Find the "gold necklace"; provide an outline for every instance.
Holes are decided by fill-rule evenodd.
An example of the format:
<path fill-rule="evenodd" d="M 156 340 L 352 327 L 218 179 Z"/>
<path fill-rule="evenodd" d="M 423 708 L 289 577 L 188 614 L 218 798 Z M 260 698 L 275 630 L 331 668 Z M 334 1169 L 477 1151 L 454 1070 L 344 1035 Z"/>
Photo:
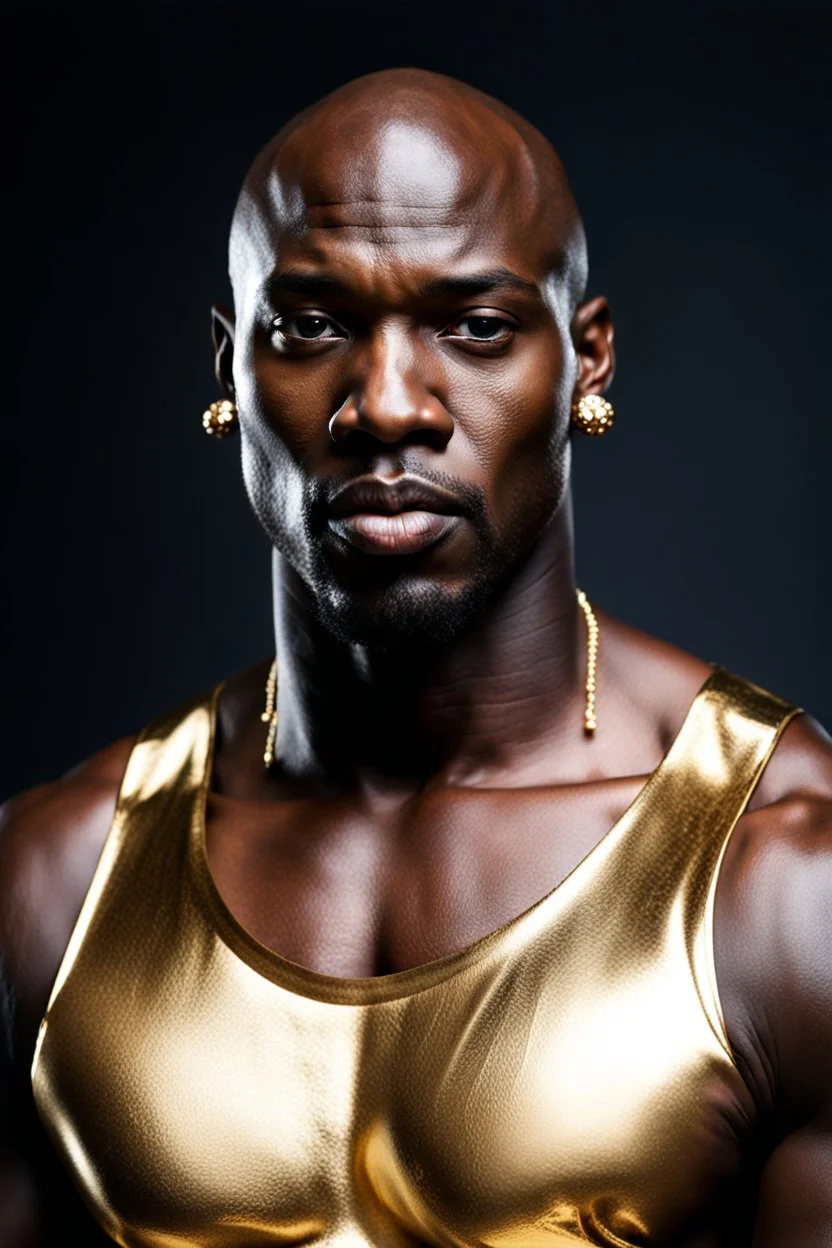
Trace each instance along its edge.
<path fill-rule="evenodd" d="M 584 614 L 587 630 L 587 659 L 585 685 L 584 731 L 588 734 L 594 733 L 597 727 L 596 706 L 596 679 L 600 629 L 594 612 L 583 590 L 577 589 L 577 601 Z"/>
<path fill-rule="evenodd" d="M 265 708 L 261 715 L 261 722 L 268 724 L 264 754 L 264 761 L 266 768 L 270 768 L 274 760 L 274 754 L 277 725 L 277 710 L 276 706 L 277 686 L 277 661 L 276 656 L 271 665 L 266 684 L 266 701 Z"/>
<path fill-rule="evenodd" d="M 596 684 L 597 664 L 600 630 L 594 611 L 582 590 L 577 590 L 577 601 L 584 615 L 587 631 L 587 659 L 585 685 L 584 731 L 588 734 L 594 733 L 597 727 L 596 706 Z M 264 753 L 264 763 L 268 769 L 274 761 L 277 724 L 277 661 L 275 657 L 268 674 L 265 691 L 265 708 L 261 715 L 261 722 L 268 725 Z"/>

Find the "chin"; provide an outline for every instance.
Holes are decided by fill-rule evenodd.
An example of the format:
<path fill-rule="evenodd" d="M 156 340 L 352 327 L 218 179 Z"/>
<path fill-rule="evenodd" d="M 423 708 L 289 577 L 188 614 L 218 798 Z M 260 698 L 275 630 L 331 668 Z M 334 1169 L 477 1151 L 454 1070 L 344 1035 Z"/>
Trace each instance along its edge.
<path fill-rule="evenodd" d="M 330 585 L 325 591 L 314 594 L 315 612 L 320 623 L 337 640 L 375 650 L 435 649 L 446 645 L 475 625 L 485 611 L 493 593 L 493 587 L 479 580 L 453 590 L 433 582 L 421 580 L 398 580 L 394 584 L 371 591 L 357 592 Z"/>

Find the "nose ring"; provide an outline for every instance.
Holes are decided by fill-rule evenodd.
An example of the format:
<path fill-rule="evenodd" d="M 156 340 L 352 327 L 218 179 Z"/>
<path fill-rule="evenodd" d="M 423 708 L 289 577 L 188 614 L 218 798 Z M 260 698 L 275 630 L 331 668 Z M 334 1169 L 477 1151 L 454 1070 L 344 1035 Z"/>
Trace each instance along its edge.
<path fill-rule="evenodd" d="M 335 429 L 336 421 L 341 417 L 352 400 L 349 395 L 335 412 L 328 422 L 328 430 L 330 438 L 334 443 L 338 443 L 338 435 Z M 355 422 L 354 418 L 347 421 L 347 431 Z"/>

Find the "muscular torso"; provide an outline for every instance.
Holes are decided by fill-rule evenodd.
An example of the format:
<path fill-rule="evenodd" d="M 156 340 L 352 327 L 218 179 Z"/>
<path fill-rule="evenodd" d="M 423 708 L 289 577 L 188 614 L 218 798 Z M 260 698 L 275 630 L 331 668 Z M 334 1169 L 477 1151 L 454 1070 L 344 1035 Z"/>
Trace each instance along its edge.
<path fill-rule="evenodd" d="M 363 976 L 405 969 L 459 950 L 511 919 L 559 883 L 616 821 L 665 752 L 709 669 L 668 649 L 647 647 L 637 635 L 620 629 L 609 649 L 633 675 L 632 685 L 610 683 L 603 733 L 592 746 L 543 743 L 518 770 L 465 784 L 409 785 L 374 776 L 347 791 L 327 792 L 266 775 L 262 763 L 262 668 L 228 682 L 220 701 L 218 749 L 207 813 L 207 854 L 217 885 L 238 921 L 264 944 L 300 964 L 332 975 Z M 799 719 L 788 729 L 729 845 L 717 892 L 714 953 L 726 1025 L 747 1084 L 747 1139 L 725 1142 L 724 1167 L 736 1201 L 703 1213 L 702 1248 L 735 1243 L 737 1219 L 750 1233 L 758 1162 L 764 1161 L 776 1099 L 765 1041 L 765 1020 L 778 991 L 778 968 L 759 965 L 775 942 L 760 926 L 782 921 L 770 892 L 770 880 L 808 852 L 822 853 L 832 797 L 832 751 L 812 726 Z M 19 1013 L 18 1064 L 28 1063 L 39 1019 L 106 835 L 131 742 L 119 743 L 58 784 L 18 800 L 3 840 L 5 866 L 0 928 Z"/>

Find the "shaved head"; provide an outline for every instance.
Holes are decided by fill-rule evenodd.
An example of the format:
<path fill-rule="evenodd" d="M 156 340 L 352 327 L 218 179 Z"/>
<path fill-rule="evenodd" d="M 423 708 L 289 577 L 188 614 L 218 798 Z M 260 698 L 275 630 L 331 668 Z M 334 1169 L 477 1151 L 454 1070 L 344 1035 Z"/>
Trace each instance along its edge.
<path fill-rule="evenodd" d="M 555 279 L 572 313 L 583 295 L 587 271 L 585 235 L 563 166 L 549 141 L 530 123 L 502 103 L 468 85 L 439 74 L 416 69 L 393 69 L 371 74 L 349 82 L 296 116 L 261 151 L 246 177 L 235 209 L 230 242 L 230 274 L 238 308 L 248 281 L 274 261 L 275 232 L 297 236 L 313 228 L 343 228 L 363 231 L 369 244 L 384 245 L 409 228 L 437 229 L 473 216 L 501 217 L 508 228 L 529 239 L 537 252 L 536 263 Z M 455 251 L 449 237 L 449 260 L 458 260 L 464 243 Z"/>

